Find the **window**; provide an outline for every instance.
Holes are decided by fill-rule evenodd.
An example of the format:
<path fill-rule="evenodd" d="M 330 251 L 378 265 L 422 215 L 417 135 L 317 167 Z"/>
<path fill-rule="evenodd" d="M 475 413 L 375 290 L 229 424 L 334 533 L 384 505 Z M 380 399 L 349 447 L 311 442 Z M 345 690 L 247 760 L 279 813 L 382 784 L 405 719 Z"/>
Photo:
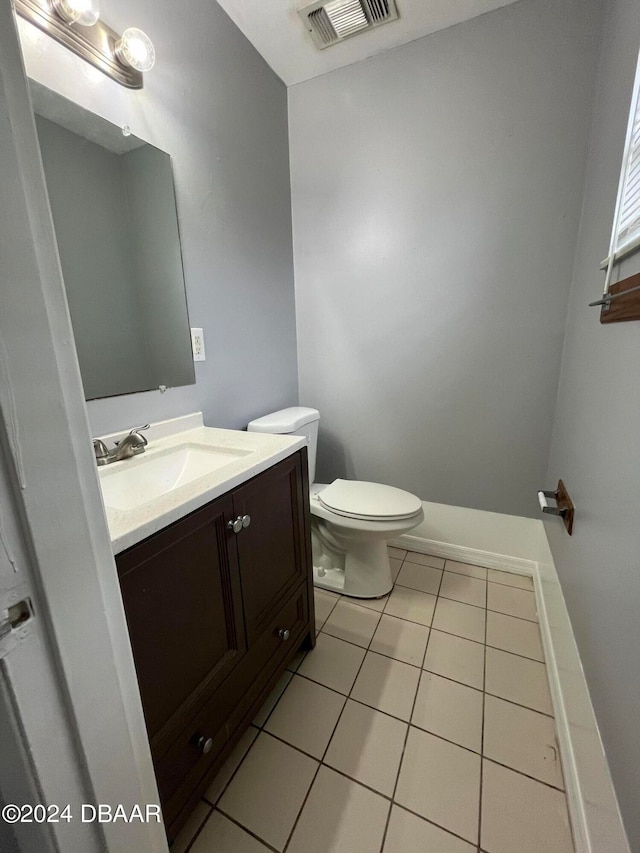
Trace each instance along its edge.
<path fill-rule="evenodd" d="M 623 259 L 640 250 L 640 57 L 639 58 L 636 73 L 619 184 L 608 258 L 603 261 L 601 267 L 606 270 L 603 300 L 591 304 L 602 305 L 601 322 L 618 322 L 623 320 L 640 319 L 640 275 L 633 275 L 611 284 L 614 269 Z"/>
<path fill-rule="evenodd" d="M 606 260 L 607 266 L 610 261 L 615 262 L 640 247 L 640 58 L 639 60 L 634 87 L 620 178 L 609 256 Z"/>

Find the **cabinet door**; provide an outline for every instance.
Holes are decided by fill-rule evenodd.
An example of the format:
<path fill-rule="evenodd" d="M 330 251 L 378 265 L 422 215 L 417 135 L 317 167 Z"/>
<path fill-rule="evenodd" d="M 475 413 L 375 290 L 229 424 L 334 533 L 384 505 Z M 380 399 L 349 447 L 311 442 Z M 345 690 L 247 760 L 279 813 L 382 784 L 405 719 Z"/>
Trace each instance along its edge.
<path fill-rule="evenodd" d="M 225 525 L 232 513 L 232 498 L 224 496 L 118 556 L 117 561 L 120 583 L 148 731 L 153 753 L 157 757 L 163 753 L 175 734 L 238 663 L 246 649 L 236 549 L 228 546 L 230 537 Z"/>
<path fill-rule="evenodd" d="M 259 637 L 284 601 L 308 576 L 310 557 L 310 534 L 307 526 L 309 498 L 306 453 L 305 448 L 237 489 L 233 494 L 234 516 L 250 516 L 250 524 L 235 536 L 238 551 L 247 638 L 250 645 Z"/>
<path fill-rule="evenodd" d="M 275 616 L 271 623 L 218 690 L 212 693 L 207 702 L 160 760 L 156 762 L 156 774 L 165 821 L 170 838 L 174 837 L 176 829 L 188 815 L 211 780 L 210 770 L 214 765 L 221 766 L 220 757 L 230 739 L 238 740 L 257 710 L 256 701 L 261 695 L 264 700 L 284 669 L 284 664 L 290 649 L 296 647 L 309 627 L 306 585 L 303 585 Z M 211 750 L 206 754 L 201 754 L 193 748 L 200 738 L 211 739 Z M 278 630 L 285 627 L 290 631 L 290 642 L 283 642 Z"/>

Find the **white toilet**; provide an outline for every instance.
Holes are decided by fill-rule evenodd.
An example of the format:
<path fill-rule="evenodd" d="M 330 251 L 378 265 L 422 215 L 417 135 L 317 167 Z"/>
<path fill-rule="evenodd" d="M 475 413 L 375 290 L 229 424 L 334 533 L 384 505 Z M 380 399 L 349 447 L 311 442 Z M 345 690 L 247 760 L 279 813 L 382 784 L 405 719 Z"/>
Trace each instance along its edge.
<path fill-rule="evenodd" d="M 315 585 L 346 595 L 361 598 L 373 598 L 387 595 L 393 584 L 386 543 L 423 522 L 424 514 L 420 499 L 405 491 L 381 484 L 338 479 L 329 485 L 314 483 L 318 429 L 320 414 L 315 408 L 291 407 L 251 421 L 247 427 L 248 431 L 306 436 L 308 441 L 310 500 L 312 519 L 312 549 Z"/>

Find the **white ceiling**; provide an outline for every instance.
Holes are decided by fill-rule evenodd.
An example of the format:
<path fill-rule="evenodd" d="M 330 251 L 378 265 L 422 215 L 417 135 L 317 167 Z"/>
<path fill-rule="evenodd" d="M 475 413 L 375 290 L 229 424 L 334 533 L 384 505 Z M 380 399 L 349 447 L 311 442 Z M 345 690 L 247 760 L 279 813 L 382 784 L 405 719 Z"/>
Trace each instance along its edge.
<path fill-rule="evenodd" d="M 399 20 L 360 34 L 323 50 L 316 48 L 296 11 L 308 5 L 312 0 L 218 0 L 219 4 L 227 13 L 281 79 L 289 86 L 351 64 L 389 49 L 509 4 L 516 0 L 397 0 Z"/>

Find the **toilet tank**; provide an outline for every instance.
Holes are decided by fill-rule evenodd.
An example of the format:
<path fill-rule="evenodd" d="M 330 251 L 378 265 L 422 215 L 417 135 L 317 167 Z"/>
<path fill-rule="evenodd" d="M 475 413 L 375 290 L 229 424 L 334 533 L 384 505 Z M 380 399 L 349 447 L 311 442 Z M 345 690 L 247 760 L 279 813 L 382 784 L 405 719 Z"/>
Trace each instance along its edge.
<path fill-rule="evenodd" d="M 308 456 L 309 478 L 310 484 L 314 483 L 317 445 L 318 428 L 320 416 L 318 409 L 303 407 L 290 407 L 264 416 L 251 421 L 247 426 L 247 431 L 274 434 L 289 434 L 307 437 L 308 446 Z"/>

